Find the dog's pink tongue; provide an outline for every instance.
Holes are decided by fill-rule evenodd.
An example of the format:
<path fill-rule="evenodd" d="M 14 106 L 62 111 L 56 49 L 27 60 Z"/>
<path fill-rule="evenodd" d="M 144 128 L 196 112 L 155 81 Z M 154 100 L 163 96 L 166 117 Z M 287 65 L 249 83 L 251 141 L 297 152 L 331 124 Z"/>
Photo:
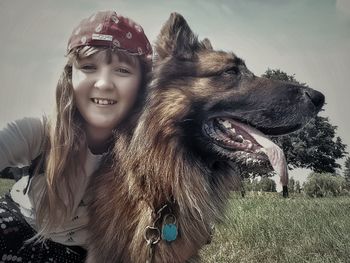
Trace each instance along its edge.
<path fill-rule="evenodd" d="M 286 159 L 283 150 L 277 145 L 268 138 L 264 134 L 257 130 L 248 126 L 245 127 L 249 133 L 265 150 L 271 164 L 274 169 L 280 177 L 280 181 L 283 187 L 288 185 L 288 172 Z"/>

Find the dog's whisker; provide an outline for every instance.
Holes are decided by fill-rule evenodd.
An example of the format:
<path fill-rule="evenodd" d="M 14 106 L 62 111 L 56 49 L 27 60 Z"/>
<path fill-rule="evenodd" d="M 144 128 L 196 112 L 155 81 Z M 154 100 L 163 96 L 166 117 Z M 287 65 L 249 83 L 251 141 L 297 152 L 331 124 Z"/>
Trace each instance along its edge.
<path fill-rule="evenodd" d="M 246 111 L 237 111 L 238 113 L 243 114 L 255 112 L 258 112 L 268 110 L 267 108 L 259 108 L 261 109 L 257 109 Z"/>

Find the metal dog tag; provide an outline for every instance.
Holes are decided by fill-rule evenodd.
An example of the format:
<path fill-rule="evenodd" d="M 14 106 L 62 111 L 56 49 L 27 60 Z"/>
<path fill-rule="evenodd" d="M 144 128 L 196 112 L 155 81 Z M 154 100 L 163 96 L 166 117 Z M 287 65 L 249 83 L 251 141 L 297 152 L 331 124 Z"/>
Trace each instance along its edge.
<path fill-rule="evenodd" d="M 163 222 L 162 231 L 162 239 L 168 242 L 170 242 L 175 241 L 178 235 L 178 229 L 176 223 L 176 217 L 172 214 L 167 214 L 169 215 L 165 215 Z"/>

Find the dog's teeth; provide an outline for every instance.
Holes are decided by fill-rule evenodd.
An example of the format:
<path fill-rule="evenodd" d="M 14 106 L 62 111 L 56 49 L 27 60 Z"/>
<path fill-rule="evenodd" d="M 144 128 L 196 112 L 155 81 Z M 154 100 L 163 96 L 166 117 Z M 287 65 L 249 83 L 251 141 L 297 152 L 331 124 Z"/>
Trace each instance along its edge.
<path fill-rule="evenodd" d="M 238 135 L 236 138 L 238 142 L 242 143 L 243 141 L 244 140 L 242 135 Z"/>
<path fill-rule="evenodd" d="M 219 121 L 225 128 L 229 129 L 233 126 L 232 125 L 229 121 L 220 119 Z"/>
<path fill-rule="evenodd" d="M 265 154 L 267 154 L 267 152 L 265 148 L 261 148 L 260 151 Z"/>
<path fill-rule="evenodd" d="M 243 140 L 243 144 L 245 144 L 249 150 L 250 149 L 253 147 L 253 143 L 249 140 Z"/>
<path fill-rule="evenodd" d="M 266 154 L 266 150 L 263 148 L 259 148 L 261 149 L 258 149 L 254 152 L 259 154 L 263 153 Z"/>

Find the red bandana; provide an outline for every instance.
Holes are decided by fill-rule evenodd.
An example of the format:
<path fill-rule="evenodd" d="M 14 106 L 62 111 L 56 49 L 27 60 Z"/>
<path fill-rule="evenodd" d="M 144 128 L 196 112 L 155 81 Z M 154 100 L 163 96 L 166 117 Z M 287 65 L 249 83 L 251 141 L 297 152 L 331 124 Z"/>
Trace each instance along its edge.
<path fill-rule="evenodd" d="M 146 36 L 143 31 L 143 28 L 132 20 L 126 17 L 121 16 L 114 11 L 101 11 L 94 14 L 88 18 L 81 21 L 79 25 L 74 29 L 68 42 L 67 50 L 67 54 L 71 52 L 72 49 L 83 46 L 103 46 L 126 51 L 132 55 L 144 55 L 150 58 L 152 57 L 152 48 Z"/>

